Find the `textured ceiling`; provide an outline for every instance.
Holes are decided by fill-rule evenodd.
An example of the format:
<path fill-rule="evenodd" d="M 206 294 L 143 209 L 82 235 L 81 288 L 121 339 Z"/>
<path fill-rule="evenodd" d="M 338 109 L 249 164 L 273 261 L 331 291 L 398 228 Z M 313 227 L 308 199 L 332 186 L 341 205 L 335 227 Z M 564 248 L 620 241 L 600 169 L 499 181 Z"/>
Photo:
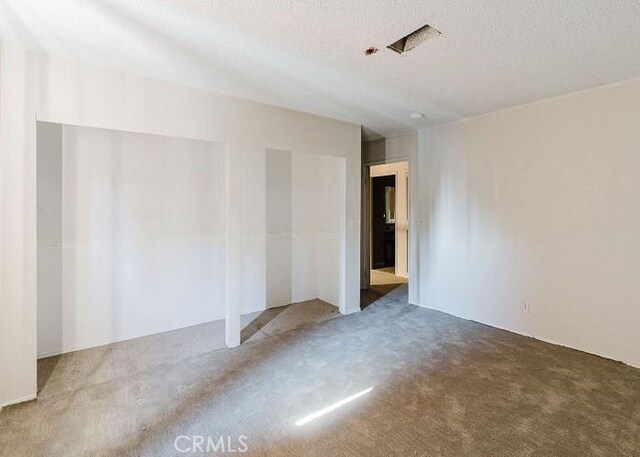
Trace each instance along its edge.
<path fill-rule="evenodd" d="M 146 76 L 363 124 L 369 135 L 389 135 L 412 128 L 421 128 L 595 86 L 640 76 L 640 0 L 289 0 L 0 0 L 0 32 L 5 40 L 17 37 L 48 53 Z M 443 33 L 402 56 L 384 47 L 427 23 Z M 376 55 L 366 57 L 362 51 L 373 45 L 381 49 Z M 425 113 L 424 119 L 413 120 L 408 116 L 413 112 Z"/>

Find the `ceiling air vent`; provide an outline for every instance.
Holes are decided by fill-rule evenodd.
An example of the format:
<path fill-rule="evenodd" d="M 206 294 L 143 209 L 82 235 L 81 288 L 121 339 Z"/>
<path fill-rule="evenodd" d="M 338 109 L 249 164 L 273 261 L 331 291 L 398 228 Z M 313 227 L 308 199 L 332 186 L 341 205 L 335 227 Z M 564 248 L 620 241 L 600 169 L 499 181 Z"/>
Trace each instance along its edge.
<path fill-rule="evenodd" d="M 442 33 L 429 25 L 424 25 L 424 26 L 407 35 L 395 42 L 389 45 L 388 48 L 400 54 L 410 51 L 428 39 L 439 36 Z"/>

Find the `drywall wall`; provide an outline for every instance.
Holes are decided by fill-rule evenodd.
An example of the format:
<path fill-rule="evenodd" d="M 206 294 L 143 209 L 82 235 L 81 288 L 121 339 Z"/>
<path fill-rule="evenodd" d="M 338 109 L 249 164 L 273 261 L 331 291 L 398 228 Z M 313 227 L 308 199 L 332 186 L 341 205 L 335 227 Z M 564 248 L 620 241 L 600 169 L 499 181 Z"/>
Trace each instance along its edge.
<path fill-rule="evenodd" d="M 38 129 L 38 357 L 82 349 L 224 318 L 224 159 L 221 145 L 209 142 L 40 122 Z M 241 182 L 239 200 L 242 278 L 241 314 L 320 297 L 337 306 L 339 299 L 339 230 L 344 159 L 319 155 L 270 150 L 246 154 L 238 178 Z"/>
<path fill-rule="evenodd" d="M 225 206 L 225 215 L 238 203 L 230 190 L 240 184 L 229 179 L 241 154 L 269 148 L 342 157 L 346 160 L 345 206 L 340 229 L 340 309 L 344 314 L 359 311 L 359 268 L 361 141 L 361 129 L 358 125 L 126 74 L 63 61 L 29 51 L 23 46 L 3 44 L 0 50 L 0 143 L 2 183 L 0 234 L 2 238 L 0 278 L 2 313 L 0 324 L 0 365 L 5 370 L 0 380 L 0 405 L 12 403 L 36 396 L 36 275 L 36 120 L 72 125 L 207 141 L 224 144 L 226 199 L 234 204 Z M 225 279 L 225 291 L 227 330 L 238 342 L 242 295 L 241 240 L 234 235 L 242 231 L 239 212 L 236 219 L 226 221 L 226 232 Z"/>
<path fill-rule="evenodd" d="M 40 123 L 38 135 L 39 204 L 38 209 L 39 266 L 38 355 L 43 356 L 81 349 L 224 318 L 224 192 L 223 159 L 220 145 L 208 142 L 91 128 Z M 54 142 L 60 138 L 62 142 L 61 155 Z M 58 291 L 57 280 L 61 280 L 61 294 L 51 294 Z M 63 135 L 52 134 L 61 129 Z"/>
<path fill-rule="evenodd" d="M 340 262 L 344 239 L 342 235 L 346 220 L 346 176 L 347 162 L 345 158 L 319 155 L 312 155 L 311 159 L 316 165 L 312 172 L 316 185 L 316 189 L 314 197 L 317 203 L 316 222 L 315 221 L 316 246 L 315 257 L 318 267 L 317 297 L 326 302 L 337 305 L 340 301 L 341 281 L 345 280 L 344 271 L 345 264 Z"/>
<path fill-rule="evenodd" d="M 59 124 L 38 123 L 37 130 L 37 290 L 37 341 L 38 357 L 63 352 L 63 319 L 64 315 L 63 300 L 63 199 L 62 175 L 63 165 L 63 126 Z"/>
<path fill-rule="evenodd" d="M 340 301 L 341 313 L 359 312 L 360 215 L 361 131 L 358 125 L 171 84 L 40 56 L 39 61 L 40 66 L 37 114 L 39 120 L 74 125 L 80 125 L 226 143 L 235 157 L 243 157 L 247 153 L 250 161 L 257 150 L 274 149 L 301 153 L 341 157 L 346 159 L 345 206 L 342 225 L 340 258 L 344 263 L 344 291 Z"/>
<path fill-rule="evenodd" d="M 417 151 L 418 143 L 418 131 L 409 131 L 405 133 L 387 137 L 385 141 L 385 160 L 388 162 L 404 160 L 410 160 L 413 154 Z"/>
<path fill-rule="evenodd" d="M 370 171 L 370 177 L 394 175 L 396 179 L 396 193 L 395 244 L 395 274 L 404 277 L 408 277 L 408 233 L 409 229 L 408 208 L 408 194 L 409 172 L 408 162 L 405 161 L 371 166 Z"/>
<path fill-rule="evenodd" d="M 386 142 L 385 138 L 375 140 L 362 142 L 362 160 L 363 164 L 384 163 L 386 156 L 385 157 L 386 147 Z"/>
<path fill-rule="evenodd" d="M 35 123 L 36 95 L 32 89 L 36 83 L 37 63 L 30 54 L 23 49 L 1 43 L 0 48 L 0 314 L 0 406 L 34 398 L 36 394 L 36 310 L 37 302 L 36 231 L 36 127 Z"/>
<path fill-rule="evenodd" d="M 419 173 L 420 191 L 417 216 L 420 220 L 420 304 L 443 311 L 640 366 L 640 280 L 640 204 L 640 128 L 640 79 L 634 80 L 531 104 L 461 122 L 419 132 Z M 530 311 L 522 310 L 525 300 Z"/>
<path fill-rule="evenodd" d="M 291 180 L 292 200 L 292 296 L 294 302 L 298 302 L 318 298 L 332 304 L 339 304 L 340 254 L 340 228 L 343 223 L 344 207 L 344 185 L 345 163 L 344 159 L 319 155 L 301 153 L 292 155 L 292 176 Z"/>
<path fill-rule="evenodd" d="M 288 304 L 294 302 L 292 294 L 292 184 L 292 160 L 290 151 L 273 150 L 266 150 L 266 201 L 267 251 L 266 255 L 267 271 L 267 307 L 271 308 Z"/>
<path fill-rule="evenodd" d="M 267 266 L 265 258 L 266 254 L 267 209 L 265 196 L 266 192 L 267 178 L 265 170 L 266 164 L 266 149 L 261 147 L 241 149 L 235 152 L 241 159 L 238 170 L 231 178 L 238 181 L 237 192 L 238 203 L 227 202 L 230 206 L 230 211 L 238 216 L 240 224 L 237 230 L 240 242 L 238 252 L 235 256 L 239 261 L 240 269 L 240 313 L 242 314 L 265 309 L 267 298 Z"/>
<path fill-rule="evenodd" d="M 343 204 L 344 200 L 345 160 L 341 158 L 276 150 L 267 150 L 267 187 L 266 191 L 267 209 L 267 306 L 271 307 L 318 298 L 337 306 L 340 299 L 340 228 L 344 211 Z"/>
<path fill-rule="evenodd" d="M 362 160 L 363 164 L 374 164 L 389 163 L 397 161 L 409 160 L 417 150 L 418 140 L 418 131 L 411 130 L 404 133 L 390 136 L 380 139 L 362 143 Z"/>

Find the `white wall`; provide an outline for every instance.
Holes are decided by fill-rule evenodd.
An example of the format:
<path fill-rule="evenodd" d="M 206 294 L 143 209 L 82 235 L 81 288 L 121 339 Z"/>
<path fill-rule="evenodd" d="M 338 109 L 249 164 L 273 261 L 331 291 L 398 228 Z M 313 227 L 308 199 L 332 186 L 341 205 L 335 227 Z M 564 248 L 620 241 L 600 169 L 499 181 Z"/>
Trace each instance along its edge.
<path fill-rule="evenodd" d="M 80 349 L 224 318 L 224 171 L 221 147 L 214 143 L 75 126 L 62 126 L 62 153 L 54 156 L 56 149 L 39 140 L 39 190 L 39 264 L 38 355 L 43 356 Z M 43 238 L 61 228 L 62 258 L 47 254 L 61 250 L 57 239 L 50 247 Z M 56 196 L 58 171 L 61 170 L 61 209 Z M 60 278 L 63 291 L 59 297 L 50 293 Z M 52 124 L 39 124 L 46 131 L 60 126 Z M 42 262 L 53 257 L 57 262 Z M 44 141 L 44 135 L 39 132 L 38 139 Z"/>
<path fill-rule="evenodd" d="M 266 260 L 267 266 L 267 307 L 275 307 L 293 303 L 292 288 L 293 275 L 292 268 L 292 160 L 290 151 L 270 150 L 266 150 L 266 210 L 267 244 Z"/>
<path fill-rule="evenodd" d="M 417 150 L 418 138 L 418 131 L 411 130 L 406 132 L 390 136 L 380 139 L 362 143 L 362 161 L 366 164 L 376 164 L 396 162 L 410 159 Z"/>
<path fill-rule="evenodd" d="M 339 304 L 340 254 L 340 231 L 343 220 L 344 209 L 343 205 L 345 164 L 344 159 L 311 154 L 292 154 L 292 175 L 291 183 L 292 195 L 292 292 L 293 302 L 298 302 L 318 298 L 333 304 Z"/>
<path fill-rule="evenodd" d="M 344 296 L 340 301 L 341 312 L 348 313 L 359 311 L 360 211 L 361 133 L 358 125 L 189 88 L 90 67 L 71 64 L 53 59 L 40 58 L 40 86 L 38 108 L 38 120 L 88 126 L 228 143 L 233 153 L 250 154 L 257 150 L 275 149 L 303 153 L 346 158 L 345 206 L 341 231 L 345 234 L 340 256 L 344 256 Z"/>
<path fill-rule="evenodd" d="M 402 134 L 392 136 L 385 138 L 385 161 L 390 162 L 404 160 L 410 160 L 417 150 L 418 144 L 418 132 L 414 131 L 410 131 Z"/>
<path fill-rule="evenodd" d="M 38 123 L 37 130 L 37 289 L 37 341 L 38 357 L 45 355 L 62 352 L 63 342 L 63 222 L 63 191 L 62 187 L 63 177 L 63 126 L 59 124 L 45 123 Z"/>
<path fill-rule="evenodd" d="M 265 309 L 267 301 L 267 264 L 266 259 L 267 203 L 265 198 L 267 182 L 266 167 L 266 149 L 261 147 L 236 151 L 241 155 L 242 162 L 239 167 L 240 183 L 238 187 L 239 196 L 239 204 L 231 209 L 239 214 L 240 251 L 236 256 L 240 259 L 241 283 L 240 296 L 240 310 L 242 314 Z"/>
<path fill-rule="evenodd" d="M 32 90 L 35 84 L 36 66 L 33 58 L 22 49 L 1 44 L 0 49 L 0 314 L 0 406 L 14 402 L 34 398 L 36 393 L 36 295 L 37 283 L 36 250 L 36 130 L 35 119 L 36 95 Z"/>
<path fill-rule="evenodd" d="M 36 390 L 36 236 L 36 158 L 35 154 L 36 120 L 72 125 L 207 141 L 225 144 L 225 178 L 229 177 L 241 154 L 258 150 L 277 149 L 342 157 L 346 160 L 345 207 L 340 229 L 340 310 L 344 313 L 359 311 L 360 151 L 361 129 L 359 125 L 330 119 L 121 73 L 62 61 L 25 51 L 22 47 L 3 45 L 0 54 L 0 171 L 2 178 L 0 215 L 2 244 L 0 276 L 2 315 L 0 322 L 0 366 L 4 367 L 0 381 L 0 405 L 34 397 Z M 242 232 L 240 214 L 235 219 L 227 219 L 225 247 L 231 255 L 225 255 L 225 301 L 232 304 L 226 316 L 233 334 L 238 334 L 243 272 L 238 261 L 244 254 L 241 241 L 234 234 Z M 238 184 L 226 179 L 226 199 L 240 205 L 229 190 Z M 226 205 L 225 214 L 230 214 L 231 205 Z"/>
<path fill-rule="evenodd" d="M 395 274 L 404 277 L 408 277 L 408 233 L 409 229 L 408 210 L 408 183 L 409 167 L 407 161 L 370 166 L 370 177 L 394 175 L 396 179 L 396 187 L 395 194 L 396 198 L 395 239 Z"/>
<path fill-rule="evenodd" d="M 340 228 L 343 223 L 344 201 L 345 160 L 341 158 L 285 151 L 267 150 L 267 260 L 268 306 L 272 307 L 319 298 L 338 307 L 340 299 Z"/>
<path fill-rule="evenodd" d="M 313 174 L 316 185 L 315 198 L 317 206 L 315 229 L 316 237 L 316 245 L 315 258 L 318 265 L 317 292 L 317 297 L 328 303 L 336 305 L 341 302 L 341 281 L 345 281 L 344 272 L 344 263 L 340 261 L 341 257 L 341 250 L 345 247 L 341 245 L 345 240 L 343 234 L 346 222 L 346 194 L 347 162 L 344 158 L 315 155 L 311 158 L 316 165 Z"/>
<path fill-rule="evenodd" d="M 40 357 L 86 348 L 224 318 L 224 240 L 224 148 L 218 143 L 39 122 L 38 133 L 38 353 Z M 263 149 L 244 154 L 241 170 L 240 205 L 236 209 L 241 215 L 242 314 L 319 297 L 337 306 L 339 299 L 339 234 L 344 158 Z"/>
<path fill-rule="evenodd" d="M 461 316 L 640 366 L 640 235 L 640 128 L 640 79 L 634 80 L 552 99 L 420 132 L 419 169 L 420 192 L 417 217 L 423 222 L 420 231 L 420 304 Z M 530 304 L 529 314 L 522 310 L 522 299 Z"/>
<path fill-rule="evenodd" d="M 40 123 L 38 133 L 39 166 L 38 211 L 39 263 L 38 346 L 39 357 L 76 350 L 224 318 L 224 159 L 221 146 L 208 142 L 47 123 Z M 241 313 L 245 313 L 316 298 L 339 305 L 339 231 L 343 199 L 344 158 L 269 150 L 242 154 L 240 204 L 236 209 L 241 215 L 241 284 Z"/>

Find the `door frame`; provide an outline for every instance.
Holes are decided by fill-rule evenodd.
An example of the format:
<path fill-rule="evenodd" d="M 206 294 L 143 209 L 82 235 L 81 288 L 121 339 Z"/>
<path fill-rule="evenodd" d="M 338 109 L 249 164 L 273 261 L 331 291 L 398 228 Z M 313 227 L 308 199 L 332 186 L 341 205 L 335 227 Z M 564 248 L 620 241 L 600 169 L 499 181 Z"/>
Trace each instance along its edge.
<path fill-rule="evenodd" d="M 408 247 L 407 251 L 408 263 L 408 277 L 412 279 L 417 271 L 417 266 L 415 263 L 416 256 L 412 254 L 412 249 L 416 248 L 412 242 L 412 233 L 414 230 L 414 222 L 412 204 L 415 201 L 413 187 L 412 170 L 413 162 L 411 157 L 400 157 L 362 163 L 361 221 L 361 289 L 370 289 L 371 250 L 371 166 L 404 162 L 408 162 L 408 176 L 409 184 L 407 189 L 408 205 L 407 209 L 408 213 L 409 226 L 408 231 Z M 412 297 L 413 283 L 418 282 L 409 280 L 409 296 Z M 396 184 L 399 177 L 396 172 Z"/>

